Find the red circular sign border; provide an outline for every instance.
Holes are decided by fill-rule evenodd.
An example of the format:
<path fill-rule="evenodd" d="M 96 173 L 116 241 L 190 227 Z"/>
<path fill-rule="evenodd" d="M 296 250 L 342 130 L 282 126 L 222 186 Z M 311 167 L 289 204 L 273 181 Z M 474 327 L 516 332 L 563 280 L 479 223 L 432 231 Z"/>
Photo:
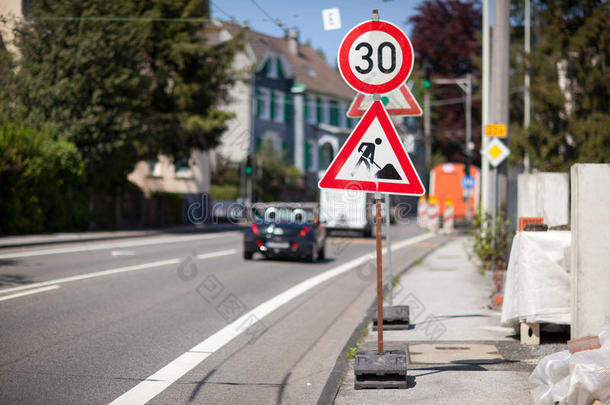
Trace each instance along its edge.
<path fill-rule="evenodd" d="M 358 25 L 348 32 L 342 41 L 339 49 L 338 58 L 339 71 L 346 83 L 355 90 L 367 94 L 382 94 L 387 93 L 397 88 L 407 80 L 411 72 L 413 65 L 413 47 L 408 37 L 395 25 L 386 21 L 366 21 Z M 352 72 L 349 66 L 349 51 L 354 41 L 363 34 L 372 31 L 382 31 L 393 37 L 399 44 L 403 53 L 403 62 L 401 68 L 394 78 L 385 83 L 379 84 L 369 84 L 357 78 Z"/>

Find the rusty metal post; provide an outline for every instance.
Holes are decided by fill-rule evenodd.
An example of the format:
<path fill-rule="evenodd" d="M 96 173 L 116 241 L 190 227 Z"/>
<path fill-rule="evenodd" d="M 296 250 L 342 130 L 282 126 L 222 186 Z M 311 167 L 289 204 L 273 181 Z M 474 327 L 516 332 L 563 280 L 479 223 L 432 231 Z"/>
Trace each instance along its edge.
<path fill-rule="evenodd" d="M 383 297 L 382 274 L 382 265 L 381 226 L 381 206 L 380 204 L 381 196 L 379 192 L 375 193 L 376 211 L 376 240 L 377 272 L 377 317 L 378 347 L 378 354 L 384 354 L 383 343 Z"/>

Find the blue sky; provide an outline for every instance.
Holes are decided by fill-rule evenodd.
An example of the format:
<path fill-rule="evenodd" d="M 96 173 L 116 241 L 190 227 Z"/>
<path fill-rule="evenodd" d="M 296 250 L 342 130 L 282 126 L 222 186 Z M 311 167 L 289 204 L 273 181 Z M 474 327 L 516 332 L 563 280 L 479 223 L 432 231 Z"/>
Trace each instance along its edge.
<path fill-rule="evenodd" d="M 416 7 L 422 2 L 411 0 L 351 0 L 254 0 L 264 11 L 272 17 L 281 20 L 286 28 L 298 28 L 300 36 L 300 41 L 304 43 L 309 39 L 314 49 L 322 48 L 330 65 L 335 66 L 339 44 L 347 32 L 355 25 L 370 18 L 373 9 L 378 9 L 381 19 L 389 21 L 400 27 L 409 35 L 411 30 L 407 22 L 408 17 L 416 12 Z M 226 21 L 230 16 L 240 23 L 247 20 L 253 30 L 276 36 L 283 36 L 283 31 L 278 27 L 250 0 L 209 0 L 213 16 Z M 324 8 L 340 8 L 342 27 L 336 30 L 324 31 L 321 12 Z"/>

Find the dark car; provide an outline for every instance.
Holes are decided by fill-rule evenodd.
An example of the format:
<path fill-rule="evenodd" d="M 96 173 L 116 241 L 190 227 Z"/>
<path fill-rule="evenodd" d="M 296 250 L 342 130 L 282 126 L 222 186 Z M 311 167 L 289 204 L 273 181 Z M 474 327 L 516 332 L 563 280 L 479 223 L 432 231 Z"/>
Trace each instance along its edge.
<path fill-rule="evenodd" d="M 325 257 L 325 249 L 326 233 L 324 229 L 319 223 L 317 213 L 317 204 L 293 203 L 295 204 L 283 203 L 279 204 L 258 204 L 255 209 L 252 226 L 244 233 L 244 247 L 243 253 L 246 260 L 252 259 L 254 253 L 259 252 L 266 257 L 278 256 L 302 259 L 314 262 Z"/>

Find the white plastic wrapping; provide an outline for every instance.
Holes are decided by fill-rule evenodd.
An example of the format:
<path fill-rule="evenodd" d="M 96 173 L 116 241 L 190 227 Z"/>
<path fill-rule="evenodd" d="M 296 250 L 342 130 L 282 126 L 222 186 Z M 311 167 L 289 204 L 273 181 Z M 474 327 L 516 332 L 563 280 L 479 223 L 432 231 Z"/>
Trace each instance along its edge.
<path fill-rule="evenodd" d="M 529 380 L 532 398 L 536 405 L 553 405 L 557 403 L 561 405 L 590 405 L 594 400 L 598 400 L 606 404 L 610 403 L 610 323 L 591 334 L 591 336 L 599 336 L 601 348 L 570 354 L 568 350 L 557 352 L 543 358 L 530 376 Z"/>
<path fill-rule="evenodd" d="M 550 231 L 548 232 L 518 232 L 514 238 L 510 254 L 504 289 L 504 297 L 501 321 L 504 326 L 516 327 L 519 322 L 536 323 L 545 322 L 557 324 L 570 324 L 570 292 L 569 255 L 571 239 L 570 231 Z"/>

